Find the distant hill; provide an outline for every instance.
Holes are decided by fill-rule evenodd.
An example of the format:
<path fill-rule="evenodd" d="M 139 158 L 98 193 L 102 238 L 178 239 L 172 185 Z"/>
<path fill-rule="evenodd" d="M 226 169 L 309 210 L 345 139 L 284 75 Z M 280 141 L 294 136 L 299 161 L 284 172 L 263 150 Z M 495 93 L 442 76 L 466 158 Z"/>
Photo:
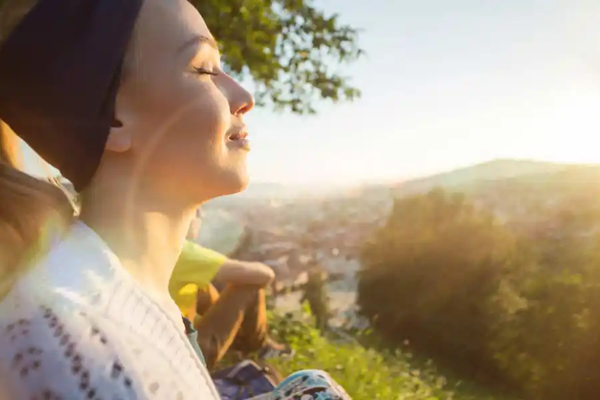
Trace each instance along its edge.
<path fill-rule="evenodd" d="M 521 230 L 533 232 L 540 227 L 546 226 L 547 221 L 566 209 L 585 210 L 600 215 L 600 165 L 563 164 L 521 160 L 496 160 L 416 180 L 406 182 L 395 189 L 395 196 L 400 197 L 423 193 L 437 187 L 456 192 L 464 193 L 477 204 L 494 212 L 496 216 Z"/>
<path fill-rule="evenodd" d="M 600 168 L 600 166 L 589 165 L 564 164 L 538 161 L 510 159 L 499 159 L 423 178 L 407 181 L 397 186 L 396 195 L 407 195 L 425 192 L 437 187 L 453 190 L 463 191 L 482 184 L 492 184 L 496 182 L 513 179 L 522 179 L 528 177 L 535 180 L 546 175 L 576 170 Z"/>
<path fill-rule="evenodd" d="M 540 173 L 523 174 L 500 180 L 488 180 L 476 182 L 465 186 L 466 192 L 475 192 L 487 190 L 492 187 L 501 188 L 510 188 L 514 190 L 533 190 L 538 192 L 546 190 L 551 191 L 571 191 L 584 189 L 587 191 L 600 189 L 600 165 L 565 165 L 564 168 L 553 171 L 548 171 Z"/>
<path fill-rule="evenodd" d="M 577 165 L 567 167 L 559 171 L 525 175 L 494 181 L 490 180 L 472 184 L 464 187 L 463 192 L 491 208 L 500 211 L 505 215 L 514 214 L 517 209 L 522 213 L 542 214 L 543 209 L 552 208 L 557 204 L 567 204 L 571 207 L 582 207 L 588 209 L 592 206 L 596 209 L 600 204 L 600 165 Z"/>

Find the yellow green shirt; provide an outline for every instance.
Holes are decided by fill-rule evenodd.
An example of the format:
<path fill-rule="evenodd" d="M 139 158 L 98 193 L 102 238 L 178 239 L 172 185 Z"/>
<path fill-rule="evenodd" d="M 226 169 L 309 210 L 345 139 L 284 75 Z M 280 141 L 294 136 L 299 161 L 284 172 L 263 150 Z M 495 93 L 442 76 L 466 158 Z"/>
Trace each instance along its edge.
<path fill-rule="evenodd" d="M 186 241 L 178 260 L 174 268 L 169 284 L 169 293 L 184 315 L 195 305 L 197 291 L 204 289 L 208 286 L 220 268 L 228 258 L 222 254 L 201 246 L 191 241 Z"/>

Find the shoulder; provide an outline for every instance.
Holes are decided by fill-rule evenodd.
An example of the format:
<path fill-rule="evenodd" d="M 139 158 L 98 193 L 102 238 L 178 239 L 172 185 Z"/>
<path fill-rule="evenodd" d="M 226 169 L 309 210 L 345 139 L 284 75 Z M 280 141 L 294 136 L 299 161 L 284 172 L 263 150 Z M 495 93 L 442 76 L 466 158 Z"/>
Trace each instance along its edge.
<path fill-rule="evenodd" d="M 210 380 L 198 381 L 199 364 L 179 326 L 181 322 L 180 317 L 174 318 L 136 285 L 124 271 L 113 253 L 91 233 L 82 230 L 73 234 L 54 246 L 46 257 L 18 282 L 0 303 L 0 377 L 9 382 L 12 390 L 11 399 L 156 399 L 165 398 L 166 394 L 176 394 L 175 398 L 186 398 L 186 387 L 211 393 Z"/>
<path fill-rule="evenodd" d="M 183 247 L 181 254 L 185 256 L 186 255 L 192 255 L 200 258 L 211 259 L 227 260 L 227 256 L 223 255 L 223 254 L 216 251 L 210 249 L 192 241 L 186 240 Z"/>
<path fill-rule="evenodd" d="M 42 258 L 15 284 L 10 292 L 0 303 L 0 370 L 9 383 L 13 399 L 44 399 L 99 398 L 144 399 L 148 398 L 142 375 L 147 371 L 133 352 L 133 345 L 146 343 L 118 324 L 121 320 L 113 318 L 110 308 L 122 309 L 128 292 L 119 297 L 118 293 L 126 292 L 126 286 L 114 257 L 103 243 L 82 227 L 75 225 L 69 234 L 52 245 L 50 251 Z"/>
<path fill-rule="evenodd" d="M 119 338 L 100 321 L 91 318 L 82 310 L 70 303 L 53 301 L 45 303 L 38 303 L 13 294 L 0 304 L 0 368 L 9 381 L 16 398 L 38 398 L 59 399 L 74 398 L 73 393 L 78 393 L 77 398 L 88 398 L 92 399 L 103 397 L 140 398 L 140 377 L 131 359 L 125 358 Z"/>
<path fill-rule="evenodd" d="M 177 263 L 176 269 L 187 263 L 202 264 L 206 266 L 220 266 L 228 260 L 226 256 L 213 250 L 209 249 L 191 241 L 186 241 L 183 248 Z"/>
<path fill-rule="evenodd" d="M 178 298 L 182 295 L 186 295 L 188 291 L 180 292 L 188 284 L 193 284 L 194 286 L 190 292 L 195 302 L 195 294 L 198 288 L 208 285 L 223 265 L 227 262 L 228 258 L 219 253 L 201 246 L 191 241 L 186 241 L 180 255 L 172 272 L 169 288 L 172 296 Z"/>
<path fill-rule="evenodd" d="M 109 319 L 95 311 L 94 307 L 86 307 L 59 295 L 33 300 L 22 293 L 11 292 L 0 304 L 0 384 L 10 395 L 10 399 L 112 399 L 145 400 L 171 398 L 181 400 L 191 398 L 217 399 L 208 374 L 197 359 L 197 354 L 177 342 L 177 331 L 172 324 L 160 323 L 147 316 L 139 326 L 131 327 L 122 321 Z M 183 343 L 188 346 L 185 336 L 181 334 Z"/>

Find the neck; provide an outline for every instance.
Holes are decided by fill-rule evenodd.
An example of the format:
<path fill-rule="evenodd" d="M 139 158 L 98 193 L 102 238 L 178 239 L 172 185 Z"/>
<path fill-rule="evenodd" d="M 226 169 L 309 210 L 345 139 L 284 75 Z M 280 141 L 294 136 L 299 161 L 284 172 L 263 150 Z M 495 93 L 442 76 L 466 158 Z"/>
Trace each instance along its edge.
<path fill-rule="evenodd" d="M 120 260 L 123 266 L 143 288 L 161 297 L 168 298 L 168 285 L 170 277 L 183 245 L 191 221 L 198 205 L 183 204 L 156 197 L 156 192 L 142 190 L 138 187 L 132 190 L 130 185 L 95 186 L 85 193 L 82 203 L 80 218 L 103 239 Z"/>

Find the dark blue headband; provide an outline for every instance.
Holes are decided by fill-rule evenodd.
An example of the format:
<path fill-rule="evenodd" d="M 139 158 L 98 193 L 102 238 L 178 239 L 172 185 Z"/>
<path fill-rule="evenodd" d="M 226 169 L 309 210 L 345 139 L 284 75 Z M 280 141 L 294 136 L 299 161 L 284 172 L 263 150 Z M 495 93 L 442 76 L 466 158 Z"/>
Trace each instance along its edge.
<path fill-rule="evenodd" d="M 7 39 L 0 49 L 0 117 L 33 149 L 71 181 L 78 191 L 85 187 L 91 180 L 100 162 L 112 123 L 123 61 L 143 0 L 40 0 L 20 23 Z"/>

